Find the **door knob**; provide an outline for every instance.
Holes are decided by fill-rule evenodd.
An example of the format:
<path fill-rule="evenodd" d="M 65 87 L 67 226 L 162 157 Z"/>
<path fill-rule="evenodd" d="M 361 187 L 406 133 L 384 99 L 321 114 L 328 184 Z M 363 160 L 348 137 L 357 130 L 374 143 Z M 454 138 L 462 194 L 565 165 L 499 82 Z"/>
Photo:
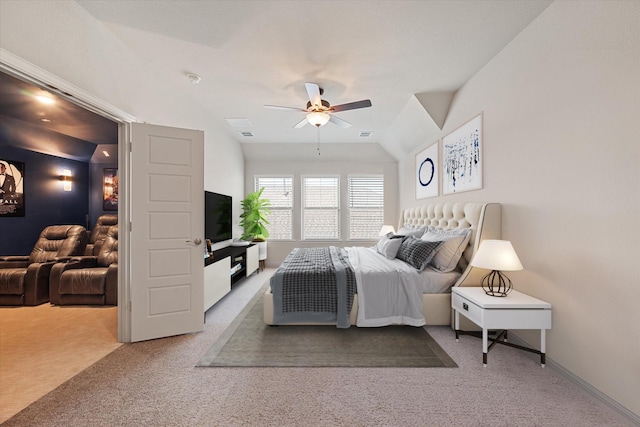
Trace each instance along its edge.
<path fill-rule="evenodd" d="M 197 246 L 201 244 L 202 242 L 203 241 L 199 238 L 197 238 L 192 241 L 188 240 L 185 242 L 189 243 L 193 243 Z"/>

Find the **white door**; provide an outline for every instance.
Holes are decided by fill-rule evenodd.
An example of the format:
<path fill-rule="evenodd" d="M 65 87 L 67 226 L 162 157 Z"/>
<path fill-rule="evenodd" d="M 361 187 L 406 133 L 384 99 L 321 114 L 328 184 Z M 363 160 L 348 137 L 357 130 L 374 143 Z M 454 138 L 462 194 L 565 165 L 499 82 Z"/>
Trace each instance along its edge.
<path fill-rule="evenodd" d="M 204 211 L 204 163 L 204 133 L 198 131 L 135 123 L 132 127 L 131 170 L 130 296 L 131 304 L 131 342 L 139 341 L 200 331 L 204 328 L 203 300 L 204 296 L 204 265 L 203 261 Z"/>

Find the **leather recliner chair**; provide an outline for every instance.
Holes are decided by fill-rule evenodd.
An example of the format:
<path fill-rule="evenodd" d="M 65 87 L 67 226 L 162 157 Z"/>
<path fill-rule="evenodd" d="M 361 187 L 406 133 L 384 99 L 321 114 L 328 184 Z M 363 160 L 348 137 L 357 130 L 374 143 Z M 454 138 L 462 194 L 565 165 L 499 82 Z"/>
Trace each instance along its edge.
<path fill-rule="evenodd" d="M 101 246 L 97 256 L 87 256 L 75 257 L 65 263 L 58 263 L 52 269 L 49 282 L 50 286 L 49 294 L 51 304 L 64 305 L 117 305 L 118 269 L 117 271 L 118 253 L 118 225 L 109 226 L 106 238 Z"/>
<path fill-rule="evenodd" d="M 53 225 L 45 228 L 41 233 L 30 255 L 26 256 L 0 256 L 0 305 L 24 305 L 35 306 L 49 301 L 49 276 L 52 268 L 56 262 L 69 260 L 73 256 L 83 255 L 87 240 L 86 229 L 79 225 Z"/>
<path fill-rule="evenodd" d="M 88 242 L 85 249 L 84 255 L 87 256 L 98 256 L 97 255 L 110 227 L 118 224 L 118 218 L 117 214 L 105 214 L 98 217 L 95 225 L 89 234 Z"/>

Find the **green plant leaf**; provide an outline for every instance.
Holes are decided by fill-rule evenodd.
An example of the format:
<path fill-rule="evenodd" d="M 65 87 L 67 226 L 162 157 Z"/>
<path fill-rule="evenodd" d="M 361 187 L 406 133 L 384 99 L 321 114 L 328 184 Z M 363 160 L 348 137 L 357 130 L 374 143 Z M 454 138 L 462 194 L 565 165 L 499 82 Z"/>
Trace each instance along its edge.
<path fill-rule="evenodd" d="M 241 220 L 240 223 L 244 230 L 242 237 L 245 240 L 265 240 L 269 237 L 269 233 L 265 225 L 269 224 L 267 217 L 271 212 L 269 208 L 271 205 L 270 200 L 261 198 L 264 188 L 263 186 L 260 190 L 247 194 L 245 198 L 240 202 L 243 210 L 240 216 Z"/>

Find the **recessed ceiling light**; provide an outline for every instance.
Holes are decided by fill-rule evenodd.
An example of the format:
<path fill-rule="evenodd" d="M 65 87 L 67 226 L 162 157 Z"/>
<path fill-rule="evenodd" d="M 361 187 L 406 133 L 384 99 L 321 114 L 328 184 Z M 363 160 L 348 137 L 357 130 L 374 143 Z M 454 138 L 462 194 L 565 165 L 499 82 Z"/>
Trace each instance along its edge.
<path fill-rule="evenodd" d="M 108 151 L 104 150 L 102 152 L 105 157 L 110 157 L 110 155 Z"/>
<path fill-rule="evenodd" d="M 42 122 L 49 123 L 52 121 L 50 119 L 46 118 L 42 118 L 40 119 Z"/>
<path fill-rule="evenodd" d="M 40 102 L 44 104 L 50 105 L 55 103 L 55 100 L 52 98 L 48 96 L 42 95 L 36 95 L 35 98 Z"/>

